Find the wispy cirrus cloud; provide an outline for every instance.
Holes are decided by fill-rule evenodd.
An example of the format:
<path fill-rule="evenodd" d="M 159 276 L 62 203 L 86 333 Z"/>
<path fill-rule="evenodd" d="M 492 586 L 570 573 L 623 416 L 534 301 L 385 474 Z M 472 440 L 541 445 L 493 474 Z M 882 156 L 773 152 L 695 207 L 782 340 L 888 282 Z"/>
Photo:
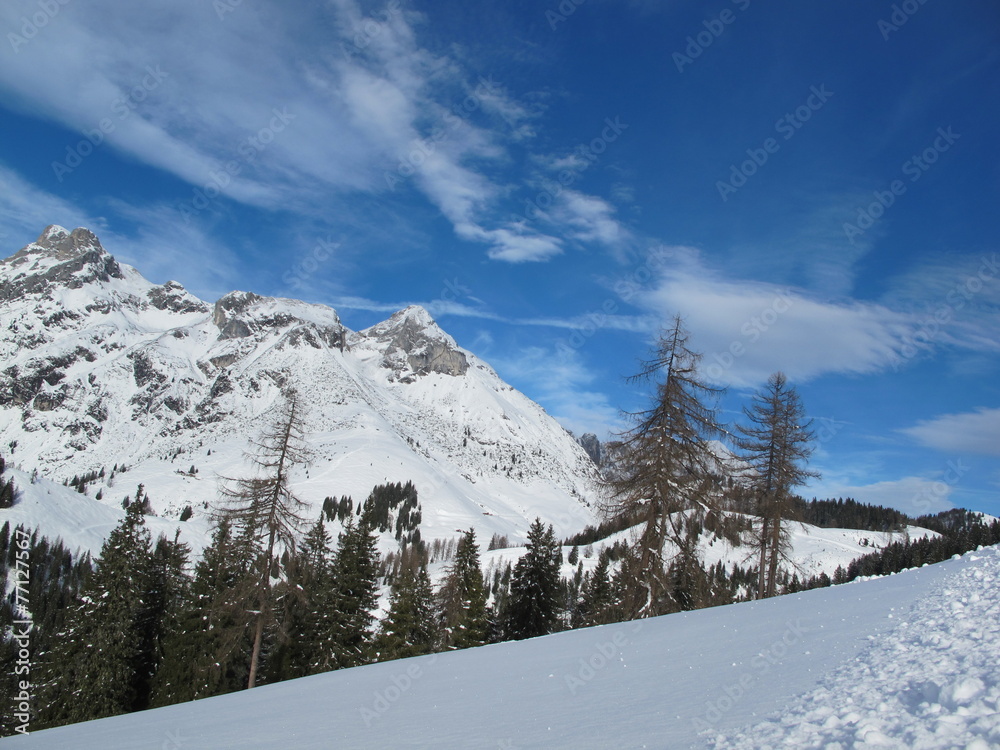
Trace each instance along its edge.
<path fill-rule="evenodd" d="M 922 445 L 953 455 L 966 455 L 970 454 L 1000 457 L 1000 408 L 991 408 L 981 407 L 971 412 L 945 414 L 926 420 L 922 420 L 912 426 L 899 431 Z"/>
<path fill-rule="evenodd" d="M 538 110 L 517 100 L 502 83 L 446 51 L 435 51 L 420 42 L 421 15 L 393 2 L 370 13 L 354 0 L 333 0 L 323 23 L 305 22 L 277 3 L 239 4 L 222 13 L 197 0 L 125 7 L 111 0 L 95 0 L 85 6 L 65 5 L 43 34 L 58 35 L 58 45 L 37 39 L 0 51 L 0 88 L 10 105 L 61 124 L 83 137 L 107 123 L 100 145 L 181 178 L 195 190 L 218 191 L 234 201 L 275 210 L 292 210 L 312 217 L 323 214 L 332 196 L 383 196 L 398 189 L 414 189 L 447 217 L 461 240 L 485 245 L 490 259 L 511 262 L 544 262 L 564 252 L 564 238 L 607 243 L 617 230 L 598 200 L 576 193 L 554 224 L 542 230 L 508 220 L 509 175 L 497 176 L 512 143 L 529 144 L 538 128 Z M 33 0 L 15 0 L 0 7 L 0 25 L 12 28 L 37 9 Z M 157 72 L 157 86 L 131 97 L 150 70 Z M 41 156 L 58 162 L 62 152 Z"/>

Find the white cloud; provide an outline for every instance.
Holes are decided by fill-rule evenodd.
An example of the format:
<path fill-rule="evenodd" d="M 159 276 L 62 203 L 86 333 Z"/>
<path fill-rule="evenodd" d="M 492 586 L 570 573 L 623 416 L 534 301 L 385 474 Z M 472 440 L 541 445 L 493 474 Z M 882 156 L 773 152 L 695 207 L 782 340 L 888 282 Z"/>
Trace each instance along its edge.
<path fill-rule="evenodd" d="M 901 430 L 902 433 L 912 438 L 922 445 L 955 455 L 975 454 L 1000 457 L 1000 408 L 980 408 L 973 412 L 941 415 L 932 419 L 919 421 L 916 425 Z"/>
<path fill-rule="evenodd" d="M 759 282 L 725 280 L 704 267 L 697 258 L 689 255 L 663 272 L 654 287 L 635 296 L 638 303 L 664 321 L 679 311 L 693 333 L 696 348 L 704 353 L 703 365 L 707 374 L 715 381 L 740 387 L 760 384 L 774 371 L 783 370 L 792 380 L 804 381 L 829 372 L 862 374 L 882 371 L 900 360 L 897 352 L 905 335 L 915 327 L 913 317 L 874 303 L 817 299 L 800 290 Z"/>

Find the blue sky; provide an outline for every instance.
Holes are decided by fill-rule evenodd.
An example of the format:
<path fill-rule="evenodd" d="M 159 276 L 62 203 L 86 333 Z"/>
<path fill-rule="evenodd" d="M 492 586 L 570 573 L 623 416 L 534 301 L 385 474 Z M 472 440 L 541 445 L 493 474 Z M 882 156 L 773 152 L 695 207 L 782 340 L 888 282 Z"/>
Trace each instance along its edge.
<path fill-rule="evenodd" d="M 488 2 L 185 0 L 125 4 L 108 0 L 7 0 L 0 12 L 0 241 L 9 255 L 51 223 L 95 229 L 108 249 L 157 283 L 174 278 L 206 300 L 238 288 L 331 304 L 351 328 L 364 328 L 411 302 L 425 305 L 445 329 L 573 430 L 607 436 L 622 426 L 618 410 L 639 408 L 646 394 L 624 383 L 661 325 L 677 312 L 685 317 L 710 378 L 730 389 L 719 405 L 730 420 L 771 371 L 782 369 L 798 387 L 820 433 L 813 466 L 824 474 L 805 494 L 851 496 L 920 513 L 958 505 L 1000 514 L 1000 147 L 1000 6 L 988 0 L 870 2 L 585 0 Z"/>

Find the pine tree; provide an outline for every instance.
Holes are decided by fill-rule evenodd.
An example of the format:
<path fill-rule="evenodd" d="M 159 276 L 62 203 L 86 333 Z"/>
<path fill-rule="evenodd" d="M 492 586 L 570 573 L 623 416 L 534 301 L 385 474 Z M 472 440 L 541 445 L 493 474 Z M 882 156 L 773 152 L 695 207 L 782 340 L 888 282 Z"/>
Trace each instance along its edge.
<path fill-rule="evenodd" d="M 273 656 L 268 671 L 269 681 L 305 676 L 319 672 L 320 655 L 329 650 L 337 632 L 338 614 L 334 593 L 334 555 L 331 545 L 331 538 L 322 515 L 304 537 L 295 556 L 288 562 L 288 579 L 281 590 L 284 609 L 281 631 L 281 641 Z"/>
<path fill-rule="evenodd" d="M 643 524 L 639 538 L 623 562 L 624 608 L 628 618 L 651 616 L 678 608 L 671 595 L 672 587 L 664 557 L 664 544 L 669 541 L 678 548 L 680 557 L 686 564 L 699 558 L 685 529 L 685 516 L 699 516 L 704 510 L 718 505 L 718 465 L 710 440 L 721 431 L 715 408 L 705 403 L 722 391 L 706 383 L 697 369 L 701 356 L 688 347 L 689 335 L 678 315 L 670 328 L 661 334 L 652 355 L 632 381 L 654 380 L 656 393 L 648 409 L 629 415 L 634 426 L 622 435 L 618 473 L 609 479 L 609 496 L 603 511 L 613 519 Z"/>
<path fill-rule="evenodd" d="M 552 526 L 545 528 L 540 519 L 536 519 L 529 528 L 527 550 L 514 567 L 505 615 L 505 632 L 508 639 L 523 639 L 548 634 L 556 628 L 559 611 L 561 550 L 555 539 Z"/>
<path fill-rule="evenodd" d="M 16 498 L 16 491 L 13 478 L 11 478 L 5 483 L 0 480 L 0 509 L 6 509 L 14 506 Z"/>
<path fill-rule="evenodd" d="M 249 670 L 254 621 L 250 608 L 256 592 L 256 581 L 249 576 L 255 553 L 244 538 L 234 537 L 231 526 L 224 518 L 214 530 L 212 541 L 196 565 L 188 599 L 179 603 L 175 626 L 168 629 L 164 641 L 164 654 L 154 682 L 154 705 L 160 706 L 232 692 L 246 686 Z"/>
<path fill-rule="evenodd" d="M 757 513 L 761 520 L 756 539 L 758 554 L 758 598 L 776 595 L 779 564 L 788 546 L 787 531 L 782 523 L 790 518 L 795 500 L 791 490 L 817 474 L 803 468 L 813 449 L 808 445 L 814 437 L 796 389 L 789 385 L 784 373 L 778 372 L 771 375 L 764 389 L 755 394 L 751 406 L 743 409 L 749 423 L 737 426 L 736 446 L 742 450 L 741 457 L 751 470 L 746 479 L 757 500 Z"/>
<path fill-rule="evenodd" d="M 389 611 L 382 623 L 376 645 L 380 660 L 404 658 L 432 653 L 437 646 L 437 627 L 433 592 L 426 568 L 421 566 L 415 570 L 409 566 L 404 566 L 392 587 Z"/>
<path fill-rule="evenodd" d="M 111 716 L 148 707 L 149 668 L 153 661 L 150 633 L 154 625 L 149 605 L 151 543 L 139 502 L 133 502 L 123 521 L 109 535 L 96 562 L 97 568 L 68 618 L 68 626 L 48 653 L 41 657 L 43 679 L 40 688 L 40 725 L 51 726 Z"/>
<path fill-rule="evenodd" d="M 601 551 L 596 566 L 585 583 L 583 590 L 581 608 L 581 626 L 591 626 L 605 624 L 616 621 L 613 611 L 614 593 L 609 574 L 611 558 L 610 551 L 606 548 Z"/>
<path fill-rule="evenodd" d="M 255 612 L 254 639 L 247 684 L 248 688 L 255 687 L 266 630 L 275 626 L 272 578 L 281 578 L 280 567 L 274 558 L 277 548 L 293 549 L 304 518 L 301 511 L 307 506 L 292 493 L 289 484 L 289 473 L 295 465 L 308 462 L 309 454 L 304 442 L 304 427 L 300 403 L 294 391 L 288 391 L 272 416 L 272 422 L 254 444 L 256 450 L 249 458 L 260 472 L 255 476 L 228 480 L 222 491 L 223 498 L 217 513 L 218 517 L 229 520 L 245 539 L 259 545 L 253 573 L 257 583 L 253 606 Z"/>
<path fill-rule="evenodd" d="M 459 540 L 454 560 L 439 596 L 441 603 L 443 637 L 446 648 L 459 649 L 482 645 L 487 642 L 488 622 L 484 583 L 479 561 L 479 551 L 474 529 L 470 528 Z"/>
<path fill-rule="evenodd" d="M 336 614 L 331 624 L 332 636 L 321 652 L 315 655 L 312 667 L 316 672 L 356 666 L 366 663 L 370 660 L 373 636 L 374 611 L 377 604 L 379 555 L 371 515 L 365 510 L 356 522 L 353 517 L 348 519 L 340 539 L 333 565 L 332 607 Z"/>

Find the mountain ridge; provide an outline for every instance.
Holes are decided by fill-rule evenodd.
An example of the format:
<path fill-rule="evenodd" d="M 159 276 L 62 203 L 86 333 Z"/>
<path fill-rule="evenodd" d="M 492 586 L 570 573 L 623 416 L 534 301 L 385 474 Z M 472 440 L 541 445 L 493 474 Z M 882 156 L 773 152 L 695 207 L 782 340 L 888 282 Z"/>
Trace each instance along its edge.
<path fill-rule="evenodd" d="M 459 346 L 420 306 L 411 306 L 362 331 L 348 330 L 333 307 L 242 291 L 230 292 L 212 304 L 199 299 L 174 280 L 157 286 L 107 252 L 92 231 L 49 226 L 35 242 L 0 262 L 0 291 L 12 290 L 0 303 L 0 448 L 27 471 L 37 470 L 58 481 L 125 462 L 136 480 L 147 484 L 157 513 L 170 515 L 189 505 L 204 513 L 214 500 L 214 482 L 183 476 L 182 470 L 197 465 L 201 477 L 232 475 L 245 468 L 242 449 L 287 385 L 295 385 L 305 398 L 318 459 L 293 477 L 317 513 L 325 496 L 352 495 L 359 503 L 376 483 L 415 480 L 425 508 L 425 537 L 454 536 L 457 525 L 520 538 L 537 514 L 566 534 L 593 521 L 597 488 L 596 468 L 582 448 L 541 407 L 503 382 L 490 366 Z M 112 488 L 98 481 L 90 490 L 108 496 Z"/>

